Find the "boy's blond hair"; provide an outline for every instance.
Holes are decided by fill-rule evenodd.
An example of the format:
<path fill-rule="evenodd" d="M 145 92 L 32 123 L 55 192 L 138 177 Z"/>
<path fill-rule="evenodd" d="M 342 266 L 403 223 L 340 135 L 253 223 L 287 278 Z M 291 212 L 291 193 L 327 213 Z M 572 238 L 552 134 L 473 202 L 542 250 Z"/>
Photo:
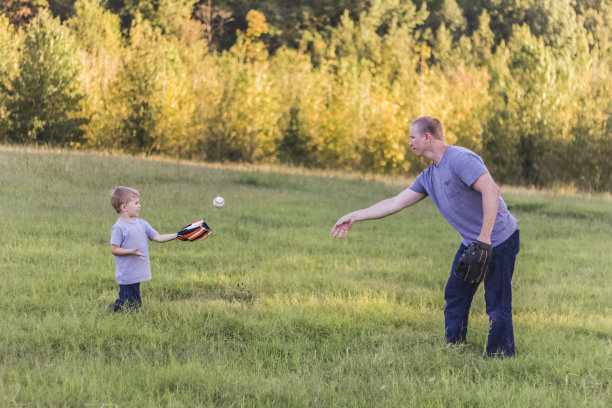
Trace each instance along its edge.
<path fill-rule="evenodd" d="M 117 213 L 120 213 L 122 203 L 123 204 L 127 204 L 132 198 L 140 196 L 138 191 L 130 187 L 122 186 L 117 186 L 111 193 L 111 199 L 110 197 L 111 204 Z"/>

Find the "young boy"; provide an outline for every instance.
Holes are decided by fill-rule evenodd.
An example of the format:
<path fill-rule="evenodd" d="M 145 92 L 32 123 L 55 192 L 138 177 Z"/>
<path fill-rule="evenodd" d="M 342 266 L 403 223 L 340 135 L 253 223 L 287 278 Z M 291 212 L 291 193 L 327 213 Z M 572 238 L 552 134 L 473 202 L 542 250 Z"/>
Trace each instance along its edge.
<path fill-rule="evenodd" d="M 112 228 L 110 244 L 111 253 L 115 256 L 116 268 L 115 274 L 119 287 L 119 297 L 112 306 L 114 311 L 119 311 L 124 307 L 138 309 L 141 305 L 140 282 L 151 280 L 151 274 L 148 256 L 148 239 L 157 242 L 165 242 L 178 238 L 176 233 L 159 235 L 145 220 L 137 218 L 141 207 L 138 191 L 130 187 L 118 186 L 111 193 L 111 204 L 118 214 L 119 218 Z"/>

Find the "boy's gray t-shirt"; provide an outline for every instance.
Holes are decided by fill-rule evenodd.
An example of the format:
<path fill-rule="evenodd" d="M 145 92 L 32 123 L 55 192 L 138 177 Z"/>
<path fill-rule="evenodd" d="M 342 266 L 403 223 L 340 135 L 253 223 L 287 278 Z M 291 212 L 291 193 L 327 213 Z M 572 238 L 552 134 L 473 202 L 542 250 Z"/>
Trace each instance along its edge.
<path fill-rule="evenodd" d="M 413 183 L 409 188 L 417 193 L 429 195 L 440 212 L 450 225 L 459 232 L 462 238 L 462 244 L 467 245 L 477 239 L 481 231 L 483 218 L 482 197 L 481 193 L 471 188 L 473 184 L 480 176 L 488 171 L 482 159 L 477 155 L 466 148 L 455 146 L 448 146 L 441 160 L 437 166 L 433 163 L 419 174 Z M 497 214 L 491 238 L 493 248 L 502 243 L 514 233 L 518 225 L 516 218 L 509 212 L 505 203 L 500 195 Z"/>
<path fill-rule="evenodd" d="M 147 258 L 143 261 L 137 255 L 115 256 L 116 268 L 115 274 L 117 281 L 120 285 L 126 285 L 151 280 L 151 275 L 148 246 L 148 240 L 151 240 L 159 234 L 144 220 L 137 218 L 132 222 L 119 218 L 115 224 L 111 229 L 111 237 L 110 244 L 118 246 L 125 249 L 131 249 L 138 248 L 140 252 Z"/>

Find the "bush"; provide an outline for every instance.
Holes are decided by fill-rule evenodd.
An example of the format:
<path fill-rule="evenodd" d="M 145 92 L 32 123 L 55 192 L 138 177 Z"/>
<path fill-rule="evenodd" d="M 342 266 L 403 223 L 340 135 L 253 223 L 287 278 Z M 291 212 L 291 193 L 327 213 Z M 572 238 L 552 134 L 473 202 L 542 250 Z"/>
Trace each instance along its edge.
<path fill-rule="evenodd" d="M 73 34 L 47 11 L 43 10 L 33 22 L 24 36 L 18 62 L 18 73 L 11 82 L 7 105 L 10 115 L 10 126 L 7 139 L 14 142 L 32 142 L 50 144 L 62 144 L 73 141 L 79 141 L 83 133 L 82 127 L 88 120 L 83 116 L 81 103 L 83 96 L 80 80 L 81 64 L 77 56 L 77 47 Z"/>
<path fill-rule="evenodd" d="M 18 50 L 18 45 L 20 41 L 20 37 L 19 33 L 15 31 L 6 17 L 0 15 L 0 141 L 8 141 L 9 119 L 9 114 L 7 102 L 11 92 L 10 89 L 11 84 L 18 72 L 17 65 L 19 55 Z"/>

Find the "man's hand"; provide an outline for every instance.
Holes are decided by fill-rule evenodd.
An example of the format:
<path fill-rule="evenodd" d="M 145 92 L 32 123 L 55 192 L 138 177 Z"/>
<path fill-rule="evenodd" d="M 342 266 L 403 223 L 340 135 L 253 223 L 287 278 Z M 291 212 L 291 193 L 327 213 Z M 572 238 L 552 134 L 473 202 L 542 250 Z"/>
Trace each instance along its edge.
<path fill-rule="evenodd" d="M 491 245 L 480 241 L 475 241 L 466 247 L 458 262 L 457 266 L 454 271 L 454 275 L 461 280 L 468 283 L 479 283 L 485 280 L 489 271 L 489 268 L 492 257 L 492 249 Z"/>
<path fill-rule="evenodd" d="M 348 232 L 355 222 L 374 219 L 379 219 L 395 213 L 424 199 L 426 195 L 415 192 L 408 188 L 394 197 L 383 200 L 365 209 L 358 210 L 347 214 L 338 220 L 332 229 L 331 234 L 336 238 L 345 238 Z"/>
<path fill-rule="evenodd" d="M 332 236 L 336 238 L 342 239 L 347 236 L 348 232 L 355 222 L 356 220 L 355 216 L 351 212 L 338 220 L 334 226 L 331 231 Z"/>

